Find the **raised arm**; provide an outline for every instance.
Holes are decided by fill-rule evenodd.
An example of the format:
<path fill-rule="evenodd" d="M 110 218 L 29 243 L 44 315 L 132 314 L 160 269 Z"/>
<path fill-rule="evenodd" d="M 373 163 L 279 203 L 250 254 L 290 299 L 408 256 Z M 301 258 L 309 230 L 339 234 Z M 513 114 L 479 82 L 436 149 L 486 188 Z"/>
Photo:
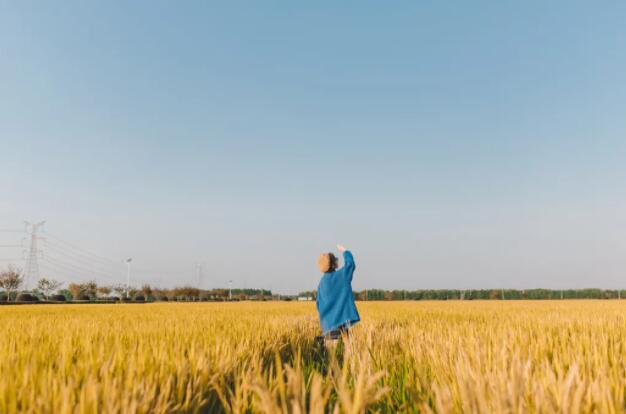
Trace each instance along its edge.
<path fill-rule="evenodd" d="M 346 276 L 348 276 L 349 280 L 352 281 L 354 272 L 356 265 L 352 253 L 346 249 L 343 245 L 337 245 L 338 250 L 343 254 L 344 262 L 344 269 Z"/>

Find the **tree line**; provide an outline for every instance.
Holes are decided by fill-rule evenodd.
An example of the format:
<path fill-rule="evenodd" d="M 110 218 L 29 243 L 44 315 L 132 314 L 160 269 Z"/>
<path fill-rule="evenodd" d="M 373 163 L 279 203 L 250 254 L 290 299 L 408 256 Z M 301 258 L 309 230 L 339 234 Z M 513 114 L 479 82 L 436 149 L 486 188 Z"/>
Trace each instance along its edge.
<path fill-rule="evenodd" d="M 88 281 L 80 283 L 70 283 L 64 288 L 64 283 L 51 279 L 43 278 L 38 281 L 36 288 L 25 292 L 20 290 L 23 284 L 23 277 L 20 269 L 9 265 L 7 270 L 0 272 L 0 302 L 31 301 L 145 301 L 214 301 L 237 300 L 293 300 L 294 296 L 273 294 L 271 290 L 259 289 L 232 289 L 220 288 L 207 290 L 191 286 L 185 286 L 170 288 L 160 288 L 145 284 L 139 287 L 126 286 L 122 284 L 108 285 L 101 285 L 94 281 Z M 466 290 L 444 289 L 398 290 L 371 289 L 353 292 L 356 300 L 383 300 L 387 301 L 400 300 L 539 300 L 562 299 L 620 299 L 626 296 L 626 290 L 617 290 L 590 288 L 586 289 L 565 289 L 561 290 L 549 289 L 470 289 Z M 317 291 L 303 291 L 296 296 L 316 299 Z"/>
<path fill-rule="evenodd" d="M 191 286 L 185 286 L 170 288 L 160 288 L 145 284 L 139 287 L 127 286 L 122 284 L 102 285 L 93 280 L 80 283 L 69 283 L 67 287 L 63 287 L 64 283 L 51 279 L 43 278 L 37 282 L 37 287 L 28 291 L 20 290 L 24 282 L 20 269 L 10 266 L 7 271 L 0 272 L 0 302 L 17 302 L 52 301 L 58 302 L 75 301 L 178 301 L 270 300 L 275 298 L 271 290 L 259 289 L 228 289 L 224 288 L 212 289 L 201 289 Z"/>
<path fill-rule="evenodd" d="M 590 288 L 584 289 L 537 289 L 474 289 L 466 290 L 444 289 L 400 290 L 371 289 L 353 292 L 356 300 L 384 300 L 388 301 L 399 300 L 543 300 L 566 299 L 617 299 L 626 298 L 626 290 L 617 290 Z M 316 298 L 316 291 L 303 291 L 298 296 Z"/>

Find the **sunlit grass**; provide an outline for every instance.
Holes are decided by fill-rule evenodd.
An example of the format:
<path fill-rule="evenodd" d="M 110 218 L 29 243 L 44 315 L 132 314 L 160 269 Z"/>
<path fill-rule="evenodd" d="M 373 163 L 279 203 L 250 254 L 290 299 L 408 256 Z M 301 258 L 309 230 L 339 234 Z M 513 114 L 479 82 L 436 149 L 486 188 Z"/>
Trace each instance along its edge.
<path fill-rule="evenodd" d="M 319 334 L 314 303 L 164 303 L 140 305 L 61 305 L 0 307 L 0 412 L 66 413 L 169 412 L 351 412 L 375 411 L 388 412 L 623 412 L 625 408 L 626 370 L 626 304 L 620 301 L 463 302 L 426 302 L 358 303 L 363 322 L 353 329 L 349 344 L 337 360 L 323 357 L 315 347 L 314 337 Z"/>

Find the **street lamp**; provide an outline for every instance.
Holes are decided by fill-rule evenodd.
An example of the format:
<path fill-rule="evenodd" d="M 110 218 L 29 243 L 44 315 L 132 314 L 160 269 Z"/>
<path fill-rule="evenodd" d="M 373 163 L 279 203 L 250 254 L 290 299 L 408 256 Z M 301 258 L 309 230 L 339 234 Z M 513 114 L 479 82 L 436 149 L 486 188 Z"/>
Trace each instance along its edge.
<path fill-rule="evenodd" d="M 126 266 L 127 264 L 127 274 L 126 293 L 126 297 L 127 299 L 129 298 L 129 294 L 130 276 L 130 270 L 132 259 L 133 258 L 129 258 L 125 260 Z"/>

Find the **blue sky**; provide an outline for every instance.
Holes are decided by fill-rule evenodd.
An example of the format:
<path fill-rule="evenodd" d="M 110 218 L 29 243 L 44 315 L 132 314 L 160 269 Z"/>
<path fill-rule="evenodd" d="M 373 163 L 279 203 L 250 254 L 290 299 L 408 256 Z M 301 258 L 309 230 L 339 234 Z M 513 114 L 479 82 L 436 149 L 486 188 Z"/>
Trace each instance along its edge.
<path fill-rule="evenodd" d="M 622 2 L 412 2 L 384 3 L 374 2 L 257 3 L 221 2 L 67 2 L 0 2 L 0 189 L 0 228 L 19 228 L 23 220 L 48 220 L 47 232 L 113 261 L 94 270 L 112 283 L 124 271 L 113 262 L 132 255 L 136 263 L 135 281 L 171 285 L 194 282 L 196 261 L 204 262 L 203 286 L 261 287 L 290 292 L 316 287 L 315 256 L 341 242 L 353 249 L 358 265 L 354 288 L 626 287 L 626 24 L 626 5 Z M 42 265 L 42 273 L 66 280 L 91 279 L 90 266 L 71 248 L 55 258 L 52 242 L 43 256 L 65 261 L 67 271 Z M 0 247 L 0 258 L 12 258 L 17 253 Z M 13 243 L 14 233 L 3 233 L 0 241 Z"/>

